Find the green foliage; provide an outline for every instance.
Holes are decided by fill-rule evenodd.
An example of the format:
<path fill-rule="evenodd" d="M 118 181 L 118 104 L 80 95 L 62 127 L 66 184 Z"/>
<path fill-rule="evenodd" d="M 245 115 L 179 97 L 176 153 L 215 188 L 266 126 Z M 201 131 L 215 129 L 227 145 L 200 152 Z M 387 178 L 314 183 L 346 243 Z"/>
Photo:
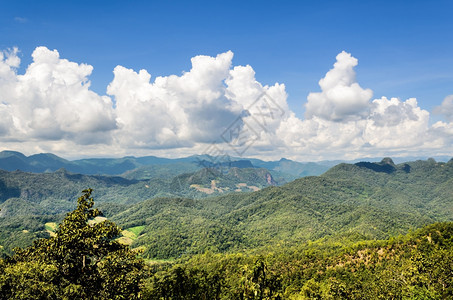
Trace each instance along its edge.
<path fill-rule="evenodd" d="M 48 234 L 45 230 L 44 224 L 50 219 L 44 216 L 16 216 L 14 217 L 0 217 L 0 257 L 12 254 L 13 247 L 26 247 L 32 244 L 33 240 L 40 238 L 48 237 Z"/>
<path fill-rule="evenodd" d="M 205 170 L 194 173 L 181 175 L 172 180 L 132 181 L 117 177 L 88 176 L 72 174 L 62 171 L 46 174 L 33 174 L 18 172 L 0 172 L 0 180 L 7 189 L 20 190 L 21 198 L 10 198 L 1 205 L 0 224 L 19 216 L 29 216 L 63 212 L 74 206 L 68 199 L 74 198 L 81 185 L 90 185 L 96 188 L 100 205 L 107 216 L 125 228 L 144 226 L 139 238 L 133 241 L 133 247 L 145 246 L 145 256 L 151 258 L 176 258 L 185 254 L 203 253 L 208 250 L 221 252 L 281 245 L 292 245 L 322 238 L 353 238 L 384 239 L 433 222 L 453 220 L 453 163 L 437 163 L 433 161 L 419 161 L 396 165 L 388 160 L 378 163 L 340 164 L 321 176 L 302 178 L 281 187 L 269 187 L 254 193 L 229 194 L 217 197 L 201 198 L 208 195 L 190 187 L 194 183 L 206 188 L 215 180 L 217 185 L 232 190 L 238 182 L 252 182 L 261 188 L 266 182 L 266 171 L 262 169 L 245 169 L 231 168 L 229 173 Z M 0 245 L 5 246 L 0 251 L 9 252 L 19 231 L 0 226 Z M 19 245 L 24 246 L 41 233 L 27 229 L 29 233 L 20 235 L 28 239 Z M 45 222 L 62 220 L 57 215 Z M 192 199 L 174 195 L 190 195 Z M 171 197 L 156 197 L 164 194 Z"/>
<path fill-rule="evenodd" d="M 453 297 L 453 222 L 433 224 L 415 232 L 395 239 L 376 241 L 363 241 L 356 243 L 327 242 L 322 241 L 298 246 L 265 251 L 260 254 L 214 254 L 209 252 L 177 261 L 173 264 L 164 264 L 158 267 L 144 285 L 143 294 L 145 299 L 449 299 Z"/>
<path fill-rule="evenodd" d="M 24 249 L 18 248 L 14 249 L 15 254 L 3 264 L 4 272 L 0 280 L 0 294 L 9 299 L 22 299 L 29 298 L 51 299 L 55 298 L 62 299 L 134 299 L 139 297 L 139 284 L 143 262 L 128 247 L 119 243 L 115 239 L 120 235 L 121 231 L 113 222 L 106 220 L 99 223 L 89 223 L 88 221 L 102 214 L 98 209 L 93 209 L 94 201 L 91 197 L 92 189 L 83 190 L 83 195 L 77 199 L 78 204 L 76 209 L 68 214 L 55 232 L 55 236 L 34 241 L 32 245 Z"/>
<path fill-rule="evenodd" d="M 27 248 L 32 239 L 45 232 L 44 225 L 54 219 L 36 216 L 39 212 L 28 207 L 34 198 L 10 198 L 3 203 L 0 219 L 1 251 L 12 246 L 4 241 L 14 235 L 26 248 L 17 250 L 14 256 L 0 261 L 0 299 L 122 299 L 134 299 L 140 296 L 145 299 L 449 299 L 453 297 L 453 258 L 452 187 L 453 163 L 437 163 L 431 160 L 395 165 L 389 159 L 378 163 L 340 164 L 321 176 L 303 178 L 281 187 L 269 187 L 255 193 L 231 194 L 213 198 L 159 197 L 132 204 L 104 205 L 111 221 L 89 222 L 101 213 L 92 206 L 91 190 L 85 190 L 75 210 L 67 215 L 55 232 L 55 236 L 39 239 Z M 144 256 L 151 259 L 173 259 L 144 266 L 134 251 L 116 241 L 122 232 L 112 221 L 119 223 L 136 236 L 132 246 L 145 248 Z M 131 187 L 120 179 L 99 177 L 100 182 L 110 184 L 111 190 L 105 188 L 104 197 L 118 191 L 120 198 Z M 209 182 L 216 173 L 180 176 L 185 180 L 181 187 Z M 61 172 L 52 178 L 60 177 L 85 182 L 83 176 Z M 403 236 L 395 236 L 437 221 L 450 221 L 430 225 Z M 50 192 L 29 189 L 30 195 L 39 196 Z M 13 187 L 9 178 L 3 180 L 5 188 Z M 255 173 L 244 172 L 237 175 L 253 177 Z M 156 188 L 160 183 L 157 179 L 148 189 Z M 136 182 L 137 193 L 143 182 Z"/>
<path fill-rule="evenodd" d="M 126 204 L 130 205 L 148 199 L 156 197 L 184 197 L 203 198 L 212 194 L 198 190 L 190 185 L 198 183 L 204 187 L 211 187 L 212 180 L 216 180 L 218 189 L 213 189 L 213 193 L 219 195 L 234 192 L 238 189 L 237 185 L 241 183 L 247 186 L 254 186 L 261 188 L 269 185 L 267 181 L 268 171 L 263 169 L 244 169 L 232 168 L 229 173 L 223 173 L 213 170 L 204 169 L 193 173 L 187 173 L 173 177 L 154 178 L 150 180 L 144 180 L 128 179 L 116 176 L 107 176 L 72 174 L 63 169 L 52 173 L 36 174 L 17 171 L 11 172 L 0 170 L 0 204 L 3 210 L 0 216 L 35 215 L 48 215 L 66 213 L 76 207 L 72 201 L 85 186 L 92 186 L 97 192 L 97 203 Z M 241 187 L 240 190 L 251 191 L 251 188 Z"/>
<path fill-rule="evenodd" d="M 385 167 L 390 161 L 386 161 L 376 164 L 338 165 L 322 176 L 302 178 L 280 187 L 269 187 L 253 193 L 230 194 L 218 197 L 198 199 L 176 198 L 156 198 L 137 203 L 118 213 L 109 215 L 113 220 L 124 227 L 144 226 L 141 236 L 132 242 L 134 247 L 145 246 L 145 257 L 157 259 L 177 258 L 182 255 L 202 253 L 206 251 L 225 252 L 233 252 L 245 249 L 289 246 L 319 239 L 333 240 L 344 239 L 354 241 L 366 239 L 385 239 L 437 221 L 453 221 L 453 215 L 453 163 L 436 163 L 419 161 L 395 166 Z M 192 182 L 203 183 L 203 177 L 185 175 Z"/>
<path fill-rule="evenodd" d="M 186 173 L 190 173 L 195 172 L 201 168 L 201 167 L 192 162 L 175 162 L 175 163 L 159 165 L 155 164 L 142 166 L 124 173 L 122 176 L 128 179 L 144 180 L 159 179 L 171 179 L 179 175 Z"/>
<path fill-rule="evenodd" d="M 134 227 L 128 228 L 127 230 L 132 232 L 135 236 L 139 236 L 142 232 L 145 227 L 146 226 L 136 226 Z"/>
<path fill-rule="evenodd" d="M 98 299 L 143 297 L 149 299 L 446 299 L 453 298 L 453 224 L 453 162 L 437 163 L 432 160 L 395 165 L 389 159 L 378 163 L 340 164 L 321 176 L 302 178 L 281 187 L 269 187 L 254 193 L 231 194 L 206 198 L 197 197 L 190 184 L 207 185 L 214 181 L 227 187 L 235 187 L 234 177 L 239 180 L 252 180 L 262 172 L 242 169 L 227 176 L 206 170 L 179 176 L 179 180 L 129 181 L 121 178 L 77 175 L 61 171 L 41 176 L 16 172 L 0 175 L 6 194 L 20 191 L 20 198 L 8 198 L 3 204 L 0 213 L 0 251 L 7 255 L 15 241 L 28 249 L 18 249 L 12 258 L 0 261 L 0 294 L 6 298 L 87 298 Z M 61 192 L 70 194 L 78 185 L 92 181 L 99 186 L 108 218 L 135 234 L 132 246 L 144 249 L 144 258 L 172 260 L 151 265 L 145 281 L 141 281 L 144 268 L 136 253 L 115 241 L 122 231 L 109 220 L 98 223 L 87 222 L 101 213 L 93 207 L 90 189 L 79 199 L 77 208 L 66 216 L 53 237 L 48 237 L 44 225 L 56 218 L 39 216 L 47 206 L 54 205 L 54 214 L 68 206 L 67 200 L 50 201 Z M 167 197 L 154 197 L 172 185 L 178 193 L 187 193 L 193 197 Z M 428 226 L 404 236 L 393 237 L 438 221 L 449 221 Z M 44 184 L 54 185 L 57 192 L 38 188 Z M 46 236 L 30 246 L 31 240 Z M 141 201 L 147 195 L 154 195 L 152 199 Z M 114 205 L 108 204 L 109 199 L 116 199 Z M 120 295 L 111 295 L 113 290 Z"/>

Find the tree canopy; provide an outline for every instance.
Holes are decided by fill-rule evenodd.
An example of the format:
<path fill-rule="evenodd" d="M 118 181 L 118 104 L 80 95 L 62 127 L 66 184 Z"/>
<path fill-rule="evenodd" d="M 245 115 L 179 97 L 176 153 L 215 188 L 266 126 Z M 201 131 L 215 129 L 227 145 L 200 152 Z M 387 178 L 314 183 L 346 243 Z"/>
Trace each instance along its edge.
<path fill-rule="evenodd" d="M 86 189 L 77 201 L 77 208 L 73 211 L 68 213 L 56 231 L 54 236 L 36 240 L 30 247 L 14 249 L 15 253 L 12 257 L 0 263 L 0 299 L 135 299 L 139 298 L 139 284 L 143 262 L 138 256 L 137 252 L 133 251 L 127 246 L 119 243 L 116 239 L 121 233 L 121 229 L 108 219 L 98 223 L 90 221 L 102 214 L 99 210 L 93 208 L 94 201 L 91 195 L 93 189 Z"/>

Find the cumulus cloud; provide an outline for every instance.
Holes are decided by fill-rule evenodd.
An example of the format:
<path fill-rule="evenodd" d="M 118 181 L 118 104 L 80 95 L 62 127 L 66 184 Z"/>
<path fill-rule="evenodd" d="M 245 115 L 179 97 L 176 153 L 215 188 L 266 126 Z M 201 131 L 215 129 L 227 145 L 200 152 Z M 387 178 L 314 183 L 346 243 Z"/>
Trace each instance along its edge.
<path fill-rule="evenodd" d="M 315 116 L 309 119 L 302 120 L 293 115 L 282 121 L 276 135 L 283 140 L 283 144 L 287 145 L 291 150 L 286 152 L 292 152 L 295 158 L 305 157 L 311 159 L 327 158 L 332 159 L 362 157 L 368 155 L 385 155 L 391 153 L 406 154 L 415 150 L 432 149 L 433 145 L 438 144 L 433 135 L 429 126 L 429 112 L 418 107 L 416 99 L 409 99 L 403 102 L 396 98 L 388 99 L 384 97 L 372 101 L 369 107 L 367 116 L 363 118 L 354 120 L 346 120 L 342 122 L 330 120 Z"/>
<path fill-rule="evenodd" d="M 121 144 L 127 144 L 139 147 L 157 148 L 162 147 L 189 147 L 196 143 L 213 141 L 231 122 L 245 112 L 240 104 L 226 97 L 225 92 L 224 81 L 228 76 L 233 54 L 232 52 L 226 52 L 215 57 L 199 56 L 192 58 L 192 69 L 180 76 L 157 77 L 153 83 L 150 82 L 151 76 L 145 69 L 138 72 L 119 66 L 114 69 L 114 78 L 108 87 L 107 92 L 115 98 L 116 104 L 117 119 L 120 129 L 117 136 Z"/>
<path fill-rule="evenodd" d="M 37 47 L 32 55 L 33 61 L 23 75 L 17 75 L 16 71 L 20 61 L 17 55 L 17 49 L 4 53 L 0 57 L 0 103 L 0 115 L 10 116 L 3 120 L 8 124 L 8 134 L 3 134 L 2 139 L 13 139 L 19 141 L 25 141 L 30 139 L 47 140 L 71 139 L 81 144 L 100 143 L 109 142 L 109 132 L 116 127 L 112 103 L 109 97 L 98 95 L 89 89 L 88 77 L 91 73 L 93 68 L 85 64 L 78 64 L 59 57 L 59 53 L 55 50 L 52 51 L 44 47 Z"/>
<path fill-rule="evenodd" d="M 415 98 L 411 98 L 403 102 L 396 98 L 387 99 L 385 96 L 380 99 L 373 100 L 370 116 L 364 131 L 364 139 L 372 146 L 389 149 L 395 146 L 395 148 L 420 146 L 429 139 L 428 133 L 429 127 L 429 112 L 420 108 Z"/>
<path fill-rule="evenodd" d="M 233 53 L 229 51 L 213 57 L 201 55 L 191 58 L 192 66 L 190 70 L 179 75 L 152 78 L 147 70 L 136 71 L 118 65 L 113 71 L 114 78 L 107 88 L 107 95 L 99 95 L 90 90 L 89 77 L 94 67 L 76 63 L 61 58 L 57 51 L 38 46 L 32 54 L 33 61 L 22 76 L 16 73 L 20 63 L 17 47 L 0 53 L 0 140 L 2 147 L 31 152 L 53 152 L 64 156 L 97 155 L 168 155 L 175 152 L 175 156 L 204 153 L 211 144 L 230 154 L 275 159 L 282 157 L 305 160 L 353 158 L 374 155 L 402 154 L 451 148 L 453 138 L 453 98 L 449 95 L 435 111 L 446 116 L 448 122 L 429 123 L 429 112 L 420 108 L 415 98 L 404 100 L 383 97 L 371 101 L 372 91 L 361 87 L 356 79 L 354 68 L 359 61 L 346 52 L 338 53 L 334 66 L 319 82 L 321 92 L 311 93 L 307 96 L 305 120 L 300 118 L 288 107 L 285 84 L 264 85 L 256 80 L 252 66 L 232 66 Z"/>
<path fill-rule="evenodd" d="M 344 51 L 337 55 L 334 67 L 318 82 L 321 88 L 321 92 L 315 93 L 310 93 L 307 98 L 306 109 L 305 115 L 307 119 L 313 118 L 315 116 L 328 120 L 336 121 L 340 121 L 352 119 L 362 118 L 367 115 L 367 109 L 373 92 L 369 89 L 362 89 L 356 81 L 356 76 L 354 68 L 358 63 L 358 60 Z"/>
<path fill-rule="evenodd" d="M 244 139 L 254 139 L 253 145 L 256 151 L 265 152 L 270 152 L 275 151 L 278 146 L 280 141 L 276 136 L 276 131 L 282 121 L 287 118 L 290 112 L 287 102 L 287 94 L 285 90 L 285 85 L 276 83 L 272 86 L 264 86 L 255 79 L 255 73 L 251 66 L 236 66 L 230 71 L 229 76 L 225 82 L 227 86 L 227 97 L 239 104 L 246 109 L 246 113 L 241 118 L 245 124 L 244 132 L 248 135 L 241 137 Z"/>
<path fill-rule="evenodd" d="M 443 146 L 451 147 L 453 127 L 450 123 L 437 122 L 434 126 L 430 126 L 429 121 L 430 116 L 429 112 L 420 108 L 415 97 L 402 101 L 397 98 L 389 98 L 384 97 L 370 101 L 373 92 L 368 89 L 364 89 L 356 82 L 354 68 L 357 64 L 357 60 L 347 53 L 342 51 L 337 57 L 337 61 L 334 66 L 320 81 L 321 93 L 310 93 L 307 98 L 306 107 L 306 119 L 298 119 L 291 111 L 281 121 L 274 137 L 280 139 L 280 144 L 285 146 L 284 152 L 291 153 L 293 158 L 307 160 L 325 158 L 355 158 L 370 155 L 388 155 L 392 154 L 403 155 L 410 153 L 422 153 L 427 150 L 431 156 L 433 149 L 439 149 Z M 447 116 L 453 115 L 453 100 L 447 96 L 439 110 Z"/>

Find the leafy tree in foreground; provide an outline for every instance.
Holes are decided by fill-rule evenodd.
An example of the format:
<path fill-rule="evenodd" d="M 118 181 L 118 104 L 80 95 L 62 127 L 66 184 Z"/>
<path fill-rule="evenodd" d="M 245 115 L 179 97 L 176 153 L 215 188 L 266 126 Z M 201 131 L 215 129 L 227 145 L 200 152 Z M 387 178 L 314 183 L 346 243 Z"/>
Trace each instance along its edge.
<path fill-rule="evenodd" d="M 115 240 L 121 234 L 121 230 L 113 222 L 106 220 L 99 223 L 87 222 L 102 213 L 98 210 L 93 208 L 94 201 L 91 195 L 93 189 L 86 189 L 78 200 L 78 207 L 67 215 L 57 230 L 55 236 L 35 241 L 32 246 L 24 249 L 16 248 L 14 256 L 4 262 L 0 262 L 0 299 L 135 299 L 139 298 L 140 281 L 142 276 L 143 261 L 137 257 L 137 253 Z"/>

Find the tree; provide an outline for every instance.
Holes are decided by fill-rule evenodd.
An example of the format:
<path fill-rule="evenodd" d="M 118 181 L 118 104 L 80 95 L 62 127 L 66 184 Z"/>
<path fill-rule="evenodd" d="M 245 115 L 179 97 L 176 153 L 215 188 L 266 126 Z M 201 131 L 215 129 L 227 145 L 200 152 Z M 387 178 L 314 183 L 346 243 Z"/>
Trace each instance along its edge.
<path fill-rule="evenodd" d="M 35 241 L 32 246 L 24 249 L 18 248 L 14 249 L 15 255 L 9 259 L 3 267 L 4 271 L 0 278 L 0 298 L 17 299 L 29 298 L 44 299 L 135 299 L 139 298 L 140 281 L 142 277 L 143 261 L 138 257 L 138 253 L 132 250 L 127 246 L 119 243 L 116 239 L 121 233 L 121 229 L 112 222 L 107 220 L 98 223 L 88 222 L 103 213 L 97 209 L 93 209 L 94 201 L 91 195 L 93 189 L 86 189 L 78 200 L 77 208 L 67 215 L 57 230 L 55 236 Z"/>

